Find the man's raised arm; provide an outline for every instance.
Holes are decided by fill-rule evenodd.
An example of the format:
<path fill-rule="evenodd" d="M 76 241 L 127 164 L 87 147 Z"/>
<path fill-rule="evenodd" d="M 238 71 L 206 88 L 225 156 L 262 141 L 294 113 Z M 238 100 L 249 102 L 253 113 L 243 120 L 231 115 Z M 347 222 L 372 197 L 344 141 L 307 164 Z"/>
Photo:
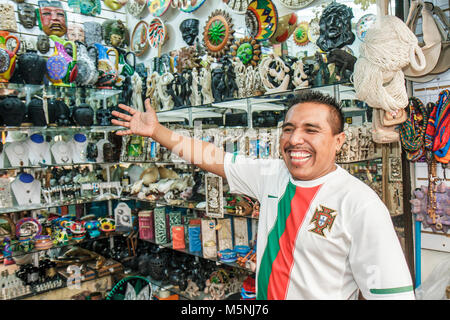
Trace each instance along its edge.
<path fill-rule="evenodd" d="M 183 136 L 167 128 L 159 123 L 157 117 L 155 110 L 151 107 L 149 99 L 145 99 L 145 106 L 146 110 L 144 113 L 123 104 L 119 104 L 120 108 L 128 112 L 130 116 L 117 111 L 113 111 L 112 115 L 122 120 L 113 119 L 111 123 L 128 128 L 117 132 L 118 135 L 137 135 L 151 138 L 176 154 L 185 160 L 197 166 L 202 169 L 225 178 L 224 165 L 224 161 L 225 151 L 208 142 L 194 139 L 189 137 Z"/>

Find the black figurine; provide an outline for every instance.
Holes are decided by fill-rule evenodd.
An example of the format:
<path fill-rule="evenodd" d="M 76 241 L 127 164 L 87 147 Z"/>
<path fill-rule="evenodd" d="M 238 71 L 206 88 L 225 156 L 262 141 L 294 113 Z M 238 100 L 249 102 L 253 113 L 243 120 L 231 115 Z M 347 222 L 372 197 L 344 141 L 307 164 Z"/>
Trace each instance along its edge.
<path fill-rule="evenodd" d="M 189 46 L 193 45 L 199 33 L 199 20 L 197 19 L 186 19 L 180 24 L 179 28 L 182 34 L 183 39 Z"/>

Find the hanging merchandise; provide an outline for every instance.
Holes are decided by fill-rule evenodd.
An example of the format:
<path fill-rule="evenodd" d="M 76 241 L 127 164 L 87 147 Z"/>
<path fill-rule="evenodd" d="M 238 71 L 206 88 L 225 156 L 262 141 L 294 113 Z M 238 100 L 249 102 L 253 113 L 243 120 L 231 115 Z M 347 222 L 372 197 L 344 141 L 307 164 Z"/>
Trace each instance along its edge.
<path fill-rule="evenodd" d="M 163 46 L 167 38 L 167 31 L 165 26 L 163 22 L 160 18 L 155 17 L 150 23 L 148 29 L 148 40 L 151 47 L 156 48 Z"/>
<path fill-rule="evenodd" d="M 198 36 L 199 32 L 199 25 L 200 23 L 198 19 L 186 19 L 181 22 L 181 23 L 179 27 L 180 32 L 181 32 L 183 40 L 185 41 L 187 45 L 192 46 Z"/>
<path fill-rule="evenodd" d="M 276 44 L 285 42 L 293 33 L 296 28 L 298 19 L 297 15 L 294 13 L 290 13 L 288 14 L 283 16 L 278 19 L 278 21 L 277 28 L 273 36 L 269 40 L 272 44 Z"/>
<path fill-rule="evenodd" d="M 309 26 L 308 22 L 304 21 L 301 21 L 297 26 L 293 33 L 294 34 L 293 38 L 295 43 L 300 46 L 304 46 L 308 44 L 309 43 L 309 39 L 308 34 Z"/>
<path fill-rule="evenodd" d="M 109 8 L 114 11 L 120 10 L 128 1 L 129 0 L 103 0 L 104 4 Z"/>
<path fill-rule="evenodd" d="M 206 0 L 172 0 L 172 2 L 173 4 L 177 2 L 178 1 L 178 7 L 180 11 L 187 13 L 191 13 L 195 11 L 201 7 L 205 2 Z"/>
<path fill-rule="evenodd" d="M 331 2 L 323 11 L 319 21 L 320 31 L 320 35 L 316 43 L 320 49 L 326 52 L 336 48 L 341 48 L 346 45 L 350 45 L 355 41 L 355 36 L 352 30 L 351 20 L 353 17 L 353 12 L 351 8 L 343 4 L 340 4 L 336 2 Z"/>
<path fill-rule="evenodd" d="M 160 17 L 167 11 L 171 4 L 171 0 L 148 0 L 147 4 L 149 12 L 152 16 L 156 17 Z"/>
<path fill-rule="evenodd" d="M 134 16 L 134 17 L 139 18 L 147 5 L 147 0 L 128 0 L 126 7 L 127 12 Z"/>
<path fill-rule="evenodd" d="M 133 51 L 136 56 L 139 57 L 146 53 L 147 50 L 149 46 L 148 35 L 148 29 L 149 25 L 145 21 L 141 20 L 136 25 L 133 31 L 131 38 L 131 51 Z"/>
<path fill-rule="evenodd" d="M 364 41 L 365 36 L 368 29 L 375 23 L 376 19 L 376 15 L 374 14 L 366 14 L 359 19 L 356 25 L 356 34 L 358 38 L 360 41 Z"/>
<path fill-rule="evenodd" d="M 308 6 L 316 0 L 280 0 L 281 3 L 288 8 L 293 9 L 300 9 Z"/>
<path fill-rule="evenodd" d="M 248 6 L 247 10 L 245 14 L 245 22 L 247 29 L 251 36 L 258 40 L 267 40 L 271 38 L 274 34 L 277 29 L 278 21 L 278 13 L 274 3 L 270 0 L 265 1 L 257 0 L 253 0 Z"/>
<path fill-rule="evenodd" d="M 18 15 L 19 21 L 25 28 L 30 29 L 34 28 L 36 24 L 36 13 L 35 8 L 32 4 L 28 3 L 20 3 L 22 4 L 18 4 Z"/>
<path fill-rule="evenodd" d="M 10 35 L 8 31 L 0 31 L 0 83 L 8 82 L 11 78 L 14 72 L 16 63 L 17 53 L 20 46 L 20 42 L 18 38 L 14 35 Z M 8 41 L 16 41 L 16 46 L 14 50 L 8 50 L 7 45 Z"/>
<path fill-rule="evenodd" d="M 42 29 L 47 36 L 54 35 L 61 37 L 65 35 L 67 31 L 67 18 L 66 13 L 63 9 L 61 1 L 38 1 L 39 8 L 35 10 L 37 10 L 38 25 Z"/>
<path fill-rule="evenodd" d="M 233 12 L 239 14 L 245 14 L 249 4 L 252 1 L 250 0 L 223 0 L 223 1 L 228 8 Z"/>
<path fill-rule="evenodd" d="M 234 33 L 232 20 L 229 14 L 222 10 L 214 10 L 210 15 L 208 19 L 204 28 L 203 36 L 203 40 L 205 45 L 211 56 L 218 58 L 224 55 L 229 49 L 231 45 L 234 38 Z"/>
<path fill-rule="evenodd" d="M 232 50 L 231 54 L 239 59 L 244 65 L 248 65 L 257 66 L 261 58 L 261 48 L 260 44 L 258 44 L 256 40 L 250 37 L 246 37 L 235 40 L 234 44 L 230 47 Z"/>
<path fill-rule="evenodd" d="M 71 23 L 68 27 L 67 35 L 66 35 L 68 40 L 71 41 L 79 41 L 84 43 L 85 41 L 85 34 L 84 29 L 82 25 Z"/>
<path fill-rule="evenodd" d="M 0 3 L 0 17 L 1 15 L 0 24 L 0 30 L 10 31 L 12 32 L 16 32 L 18 31 L 17 24 L 15 16 L 14 6 L 10 3 Z"/>
<path fill-rule="evenodd" d="M 438 99 L 431 110 L 425 136 L 425 146 L 428 150 L 432 151 L 436 160 L 437 161 L 444 164 L 448 164 L 450 160 L 450 154 L 449 150 L 450 146 L 450 103 L 449 96 L 450 92 L 446 89 L 441 92 Z"/>
<path fill-rule="evenodd" d="M 415 97 L 411 97 L 408 104 L 409 110 L 409 116 L 407 120 L 403 122 L 400 128 L 400 138 L 401 144 L 406 153 L 407 159 L 410 161 L 417 161 L 425 156 L 425 145 L 424 147 L 425 132 L 427 127 L 429 114 L 428 107 L 423 104 L 421 100 Z"/>
<path fill-rule="evenodd" d="M 416 70 L 410 66 L 406 66 L 403 70 L 406 77 L 411 77 L 410 80 L 414 81 L 419 77 L 427 76 L 435 67 L 440 56 L 442 44 L 441 43 L 441 35 L 435 21 L 434 21 L 430 6 L 434 6 L 430 2 L 424 3 L 420 0 L 412 0 L 410 10 L 406 24 L 413 33 L 415 32 L 420 12 L 422 17 L 422 29 L 424 45 L 420 48 L 425 58 L 425 67 L 421 70 Z"/>
<path fill-rule="evenodd" d="M 128 31 L 124 23 L 120 20 L 115 20 L 109 19 L 102 23 L 102 35 L 105 42 L 108 46 L 110 46 L 122 48 L 128 44 L 128 34 L 127 36 Z"/>
<path fill-rule="evenodd" d="M 93 21 L 88 21 L 83 23 L 85 34 L 85 42 L 87 46 L 91 46 L 97 43 L 101 44 L 102 42 L 102 26 L 100 23 Z"/>

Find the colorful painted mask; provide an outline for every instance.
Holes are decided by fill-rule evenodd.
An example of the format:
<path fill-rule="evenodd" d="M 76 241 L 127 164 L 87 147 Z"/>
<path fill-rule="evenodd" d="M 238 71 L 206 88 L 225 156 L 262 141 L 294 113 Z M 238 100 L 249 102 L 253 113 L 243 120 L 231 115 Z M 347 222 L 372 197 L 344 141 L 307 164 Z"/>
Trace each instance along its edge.
<path fill-rule="evenodd" d="M 73 41 L 77 41 L 84 42 L 85 40 L 85 33 L 83 28 L 81 25 L 73 24 L 68 27 L 67 36 L 68 40 Z"/>
<path fill-rule="evenodd" d="M 101 1 L 99 0 L 80 0 L 79 2 L 80 13 L 86 15 L 95 16 L 100 14 L 101 12 Z"/>
<path fill-rule="evenodd" d="M 37 41 L 37 48 L 40 53 L 44 54 L 48 52 L 50 48 L 50 44 L 49 37 L 46 35 L 39 35 Z"/>
<path fill-rule="evenodd" d="M 50 35 L 62 36 L 66 34 L 67 30 L 67 19 L 66 14 L 62 7 L 61 1 L 39 1 L 38 4 L 39 4 L 38 15 L 37 13 L 38 19 L 39 27 L 43 30 L 45 34 Z"/>
<path fill-rule="evenodd" d="M 199 33 L 199 20 L 197 19 L 186 19 L 181 23 L 179 28 L 182 34 L 182 37 L 185 42 L 190 46 L 194 44 L 194 42 L 197 37 Z"/>
<path fill-rule="evenodd" d="M 125 44 L 126 34 L 127 30 L 124 24 L 121 20 L 107 20 L 102 24 L 103 34 L 103 38 L 108 46 L 121 47 Z"/>
<path fill-rule="evenodd" d="M 34 6 L 28 3 L 21 3 L 23 4 L 18 4 L 18 15 L 20 23 L 26 28 L 30 29 L 34 27 L 36 24 L 36 12 Z"/>

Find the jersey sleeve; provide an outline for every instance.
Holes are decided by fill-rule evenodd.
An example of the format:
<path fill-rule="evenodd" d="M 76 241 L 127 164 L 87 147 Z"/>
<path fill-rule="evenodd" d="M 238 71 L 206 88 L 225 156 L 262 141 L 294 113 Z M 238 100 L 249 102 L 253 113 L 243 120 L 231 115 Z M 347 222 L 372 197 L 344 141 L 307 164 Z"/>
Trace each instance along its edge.
<path fill-rule="evenodd" d="M 229 185 L 231 193 L 235 193 L 244 194 L 257 199 L 261 200 L 265 185 L 274 173 L 278 172 L 278 167 L 279 165 L 278 160 L 257 159 L 253 159 L 245 157 L 236 153 L 226 153 L 224 160 L 224 169 L 227 181 Z"/>
<path fill-rule="evenodd" d="M 407 300 L 415 298 L 410 271 L 406 262 L 400 243 L 393 226 L 389 211 L 380 199 L 370 201 L 360 208 L 355 216 L 349 222 L 348 227 L 352 237 L 349 259 L 354 278 L 365 299 L 402 299 Z"/>

